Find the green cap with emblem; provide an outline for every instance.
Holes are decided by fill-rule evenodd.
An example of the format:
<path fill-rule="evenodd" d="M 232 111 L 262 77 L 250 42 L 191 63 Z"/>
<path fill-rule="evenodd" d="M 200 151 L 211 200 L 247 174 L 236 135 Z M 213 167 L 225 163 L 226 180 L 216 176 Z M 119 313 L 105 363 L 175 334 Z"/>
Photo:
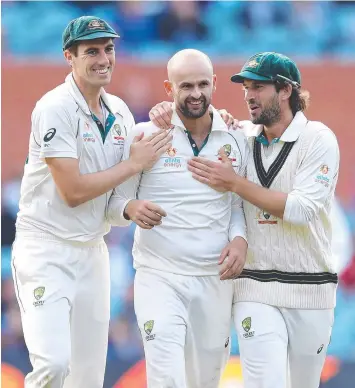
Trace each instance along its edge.
<path fill-rule="evenodd" d="M 63 33 L 62 40 L 63 51 L 71 47 L 75 42 L 85 40 L 89 40 L 101 38 L 115 38 L 120 37 L 109 24 L 102 19 L 94 16 L 82 16 L 73 20 L 68 24 Z"/>
<path fill-rule="evenodd" d="M 296 87 L 300 87 L 301 81 L 301 77 L 300 72 L 295 62 L 285 55 L 274 52 L 263 52 L 252 56 L 243 66 L 241 72 L 236 74 L 231 77 L 231 81 L 237 83 L 243 83 L 244 79 L 269 82 L 280 82 L 289 83 Z"/>

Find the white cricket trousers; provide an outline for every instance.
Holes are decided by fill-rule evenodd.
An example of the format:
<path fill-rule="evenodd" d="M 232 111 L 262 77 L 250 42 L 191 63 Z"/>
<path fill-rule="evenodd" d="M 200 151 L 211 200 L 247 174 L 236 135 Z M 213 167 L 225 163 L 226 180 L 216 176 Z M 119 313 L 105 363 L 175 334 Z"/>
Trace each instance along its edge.
<path fill-rule="evenodd" d="M 148 388 L 218 388 L 220 378 L 229 357 L 230 349 L 230 334 L 232 315 L 233 281 L 221 281 L 218 276 L 184 276 L 140 267 L 135 274 L 134 295 L 135 310 L 144 345 L 146 364 Z"/>
<path fill-rule="evenodd" d="M 245 388 L 319 388 L 321 372 L 325 361 L 327 349 L 329 344 L 334 317 L 334 309 L 309 310 L 301 309 L 279 308 L 265 304 L 250 302 L 236 302 L 234 306 L 234 320 L 239 342 L 240 354 Z"/>
<path fill-rule="evenodd" d="M 106 362 L 110 308 L 110 280 L 108 251 L 103 239 L 95 243 L 82 244 L 67 243 L 46 234 L 22 233 L 17 235 L 12 252 L 12 266 L 14 282 L 21 313 L 24 336 L 33 369 L 25 378 L 25 388 L 102 388 Z"/>

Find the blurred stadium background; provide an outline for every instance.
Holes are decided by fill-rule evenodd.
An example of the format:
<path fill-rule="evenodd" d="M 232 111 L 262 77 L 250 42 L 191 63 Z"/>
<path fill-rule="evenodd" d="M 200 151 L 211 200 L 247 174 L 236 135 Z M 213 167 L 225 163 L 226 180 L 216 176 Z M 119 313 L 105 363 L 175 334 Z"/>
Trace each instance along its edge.
<path fill-rule="evenodd" d="M 229 78 L 251 54 L 261 51 L 279 51 L 296 59 L 303 75 L 303 87 L 311 91 L 312 104 L 308 114 L 309 119 L 322 121 L 335 131 L 339 141 L 341 152 L 341 169 L 337 193 L 337 206 L 334 215 L 334 254 L 341 275 L 337 298 L 336 318 L 328 358 L 322 374 L 322 388 L 354 388 L 355 374 L 355 262 L 354 253 L 355 229 L 355 158 L 353 149 L 355 142 L 355 2 L 298 2 L 294 1 L 276 2 L 196 2 L 156 2 L 144 1 L 110 2 L 106 1 L 58 2 L 4 1 L 2 5 L 2 154 L 1 249 L 2 257 L 1 272 L 2 388 L 23 388 L 23 376 L 31 369 L 22 335 L 20 318 L 11 278 L 10 259 L 10 248 L 14 238 L 14 224 L 18 206 L 20 181 L 27 154 L 31 112 L 36 101 L 46 92 L 61 83 L 69 70 L 62 57 L 61 42 L 62 31 L 70 20 L 81 15 L 94 15 L 104 18 L 119 31 L 121 38 L 117 44 L 117 57 L 115 75 L 108 90 L 124 99 L 134 114 L 137 122 L 147 120 L 150 107 L 165 98 L 162 81 L 167 77 L 165 67 L 168 57 L 182 48 L 198 48 L 212 57 L 218 79 L 218 88 L 214 100 L 214 106 L 227 109 L 239 119 L 248 118 L 240 87 L 230 82 Z M 107 238 L 111 253 L 112 279 L 111 322 L 105 388 L 146 388 L 142 346 L 134 315 L 132 286 L 133 276 L 131 249 L 133 232 L 132 228 L 114 228 Z M 232 356 L 220 387 L 243 388 L 236 336 L 232 334 L 233 349 Z"/>

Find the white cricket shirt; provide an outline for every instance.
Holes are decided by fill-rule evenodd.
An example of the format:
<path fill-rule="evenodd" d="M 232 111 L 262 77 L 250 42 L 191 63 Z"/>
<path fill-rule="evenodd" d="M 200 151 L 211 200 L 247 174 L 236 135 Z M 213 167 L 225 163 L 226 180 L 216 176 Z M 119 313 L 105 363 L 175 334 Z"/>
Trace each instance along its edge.
<path fill-rule="evenodd" d="M 134 118 L 125 103 L 117 97 L 106 93 L 103 89 L 101 96 L 107 112 L 107 119 L 104 131 L 100 131 L 95 121 L 84 98 L 75 83 L 71 73 L 66 78 L 65 83 L 57 87 L 46 94 L 38 101 L 32 115 L 32 127 L 30 136 L 28 162 L 26 163 L 21 188 L 21 195 L 17 220 L 17 233 L 25 232 L 47 232 L 59 238 L 79 242 L 87 242 L 101 237 L 109 231 L 110 227 L 105 217 L 106 207 L 112 191 L 71 209 L 62 199 L 59 194 L 49 169 L 45 161 L 45 157 L 72 158 L 79 159 L 79 166 L 81 174 L 93 173 L 107 169 L 120 162 L 123 153 L 125 137 L 134 125 Z"/>
<path fill-rule="evenodd" d="M 332 308 L 335 304 L 335 292 L 337 284 L 337 277 L 331 249 L 331 229 L 330 212 L 339 171 L 339 150 L 335 134 L 322 123 L 307 120 L 302 112 L 298 112 L 289 126 L 278 140 L 267 146 L 267 141 L 261 132 L 263 127 L 254 125 L 250 122 L 245 122 L 245 130 L 253 155 L 249 160 L 247 171 L 247 179 L 266 188 L 288 194 L 283 220 L 245 201 L 244 206 L 248 236 L 248 253 L 246 265 L 240 277 L 235 280 L 236 290 L 235 296 L 237 301 L 253 301 L 282 307 L 307 309 Z"/>
<path fill-rule="evenodd" d="M 161 206 L 167 213 L 160 226 L 156 226 L 149 231 L 136 227 L 133 251 L 134 263 L 135 268 L 146 267 L 173 273 L 187 275 L 217 275 L 219 271 L 218 260 L 223 248 L 237 235 L 245 238 L 245 221 L 240 197 L 230 193 L 221 193 L 195 180 L 187 168 L 187 161 L 194 156 L 194 143 L 175 111 L 171 120 L 174 126 L 172 147 L 151 169 L 135 176 L 118 187 L 116 195 L 112 196 L 109 204 L 108 215 L 110 223 L 122 224 L 123 212 L 128 199 L 145 199 Z M 218 112 L 214 109 L 212 128 L 207 141 L 198 155 L 217 162 L 219 149 L 223 146 L 237 173 L 244 175 L 247 162 L 249 148 L 245 137 L 241 131 L 229 131 Z M 138 124 L 128 136 L 125 148 L 124 159 L 128 158 L 130 145 L 134 136 L 144 131 L 145 135 L 150 135 L 159 129 L 150 122 Z"/>

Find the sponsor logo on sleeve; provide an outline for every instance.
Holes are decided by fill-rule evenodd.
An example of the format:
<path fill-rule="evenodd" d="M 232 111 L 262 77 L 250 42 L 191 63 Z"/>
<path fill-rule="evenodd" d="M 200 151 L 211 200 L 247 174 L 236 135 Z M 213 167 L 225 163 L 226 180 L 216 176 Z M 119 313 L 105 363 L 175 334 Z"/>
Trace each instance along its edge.
<path fill-rule="evenodd" d="M 315 179 L 315 182 L 319 183 L 327 187 L 329 186 L 330 180 L 328 176 L 329 171 L 329 167 L 328 166 L 324 164 L 323 166 L 322 164 L 317 175 Z"/>
<path fill-rule="evenodd" d="M 44 143 L 45 141 L 44 147 L 48 147 L 51 146 L 47 143 L 51 140 L 52 140 L 56 133 L 56 129 L 55 128 L 51 128 L 49 129 L 48 129 L 44 137 L 43 138 Z"/>

